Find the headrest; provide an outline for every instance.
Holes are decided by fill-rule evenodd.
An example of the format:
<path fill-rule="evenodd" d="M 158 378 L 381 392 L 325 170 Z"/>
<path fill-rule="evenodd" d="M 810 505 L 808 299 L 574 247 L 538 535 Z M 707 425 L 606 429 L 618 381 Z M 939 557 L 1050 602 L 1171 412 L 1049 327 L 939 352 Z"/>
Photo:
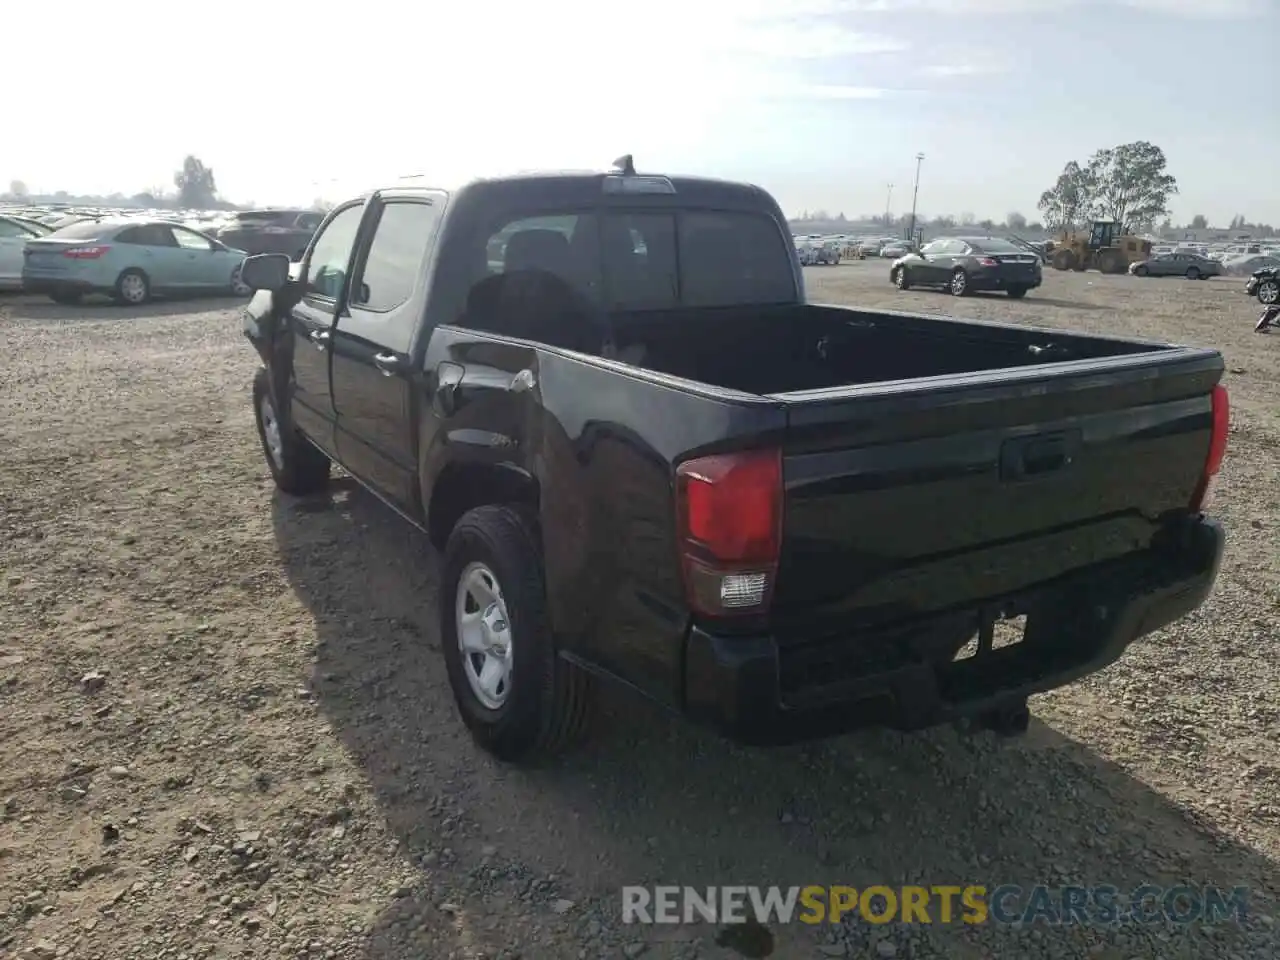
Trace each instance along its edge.
<path fill-rule="evenodd" d="M 531 229 L 514 233 L 506 243 L 504 259 L 504 272 L 520 270 L 539 270 L 549 272 L 561 277 L 567 277 L 570 258 L 568 239 L 562 232 L 548 229 Z"/>

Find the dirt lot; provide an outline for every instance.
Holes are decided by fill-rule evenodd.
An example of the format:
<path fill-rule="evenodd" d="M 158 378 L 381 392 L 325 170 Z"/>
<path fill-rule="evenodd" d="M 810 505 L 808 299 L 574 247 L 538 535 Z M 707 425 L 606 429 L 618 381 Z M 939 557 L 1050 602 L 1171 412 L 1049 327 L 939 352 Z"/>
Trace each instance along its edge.
<path fill-rule="evenodd" d="M 1054 273 L 1027 301 L 892 291 L 878 262 L 810 269 L 810 299 L 1029 322 L 1212 345 L 1226 353 L 1234 423 L 1217 511 L 1230 525 L 1230 550 L 1215 596 L 1199 613 L 1145 641 L 1104 674 L 1033 702 L 1034 728 L 1020 742 L 963 736 L 949 728 L 914 737 L 878 731 L 794 750 L 739 750 L 641 704 L 613 696 L 592 743 L 560 764 L 531 773 L 502 768 L 475 751 L 455 718 L 433 627 L 433 551 L 369 496 L 340 479 L 330 499 L 305 503 L 274 495 L 254 432 L 248 390 L 256 358 L 239 335 L 235 302 L 158 305 L 129 314 L 112 307 L 65 308 L 26 298 L 0 299 L 0 529 L 0 952 L 33 957 L 648 958 L 765 956 L 760 943 L 717 944 L 714 929 L 621 926 L 619 886 L 629 883 L 974 883 L 1252 886 L 1249 923 L 1204 927 L 790 926 L 774 931 L 774 957 L 1255 958 L 1280 952 L 1280 550 L 1280 337 L 1250 333 L 1257 310 L 1235 281 L 1186 282 Z"/>

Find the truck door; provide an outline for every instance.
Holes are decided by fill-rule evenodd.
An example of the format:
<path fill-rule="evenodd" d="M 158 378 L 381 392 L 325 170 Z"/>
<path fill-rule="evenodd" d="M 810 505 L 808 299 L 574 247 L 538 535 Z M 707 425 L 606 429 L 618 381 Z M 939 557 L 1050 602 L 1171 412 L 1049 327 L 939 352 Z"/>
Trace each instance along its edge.
<path fill-rule="evenodd" d="M 350 287 L 347 306 L 339 315 L 333 336 L 333 388 L 339 461 L 404 512 L 415 517 L 419 514 L 416 478 L 416 440 L 411 402 L 413 385 L 421 379 L 421 369 L 414 369 L 409 352 L 417 328 L 423 321 L 423 299 L 431 250 L 444 203 L 444 195 L 415 191 L 410 195 L 380 194 L 368 222 L 374 225 Z"/>
<path fill-rule="evenodd" d="M 352 260 L 364 208 L 363 201 L 357 201 L 338 209 L 322 230 L 303 268 L 303 296 L 290 312 L 290 324 L 294 338 L 291 412 L 295 423 L 312 441 L 331 454 L 337 453 L 334 438 L 334 411 L 330 379 L 330 362 L 334 320 Z"/>

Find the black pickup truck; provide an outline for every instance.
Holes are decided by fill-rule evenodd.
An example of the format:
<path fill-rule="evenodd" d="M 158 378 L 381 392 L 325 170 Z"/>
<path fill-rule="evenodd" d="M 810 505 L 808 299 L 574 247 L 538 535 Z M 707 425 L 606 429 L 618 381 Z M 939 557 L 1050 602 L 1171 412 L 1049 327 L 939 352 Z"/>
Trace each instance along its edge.
<path fill-rule="evenodd" d="M 474 181 L 454 191 L 394 186 L 342 204 L 329 214 L 299 265 L 275 254 L 248 258 L 241 275 L 256 292 L 243 327 L 262 359 L 253 394 L 264 452 L 278 488 L 292 495 L 320 493 L 335 461 L 444 551 L 438 599 L 443 656 L 462 717 L 484 748 L 507 760 L 559 749 L 584 727 L 594 685 L 607 677 L 746 743 L 788 742 L 878 723 L 910 730 L 959 719 L 1009 734 L 1026 728 L 1028 695 L 1060 686 L 1113 662 L 1132 641 L 1194 610 L 1209 594 L 1221 560 L 1223 528 L 1204 514 L 1224 454 L 1229 420 L 1221 356 L 1216 351 L 1025 327 L 806 303 L 803 273 L 778 204 L 758 187 L 706 179 L 638 175 L 628 161 L 611 173 L 530 175 Z"/>

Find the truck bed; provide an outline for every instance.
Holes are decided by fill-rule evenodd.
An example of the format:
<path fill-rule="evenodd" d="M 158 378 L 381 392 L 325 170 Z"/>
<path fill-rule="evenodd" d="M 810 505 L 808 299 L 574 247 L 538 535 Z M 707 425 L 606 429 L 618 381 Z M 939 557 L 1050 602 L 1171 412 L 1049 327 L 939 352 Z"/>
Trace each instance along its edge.
<path fill-rule="evenodd" d="M 782 444 L 785 495 L 782 550 L 769 624 L 780 644 L 814 642 L 831 635 L 924 621 L 941 613 L 1015 600 L 1028 588 L 1148 550 L 1171 515 L 1188 511 L 1206 459 L 1211 433 L 1211 393 L 1222 372 L 1222 359 L 1212 351 L 1013 326 L 809 305 L 763 310 L 621 318 L 617 330 L 622 344 L 643 344 L 640 366 L 773 399 L 785 409 L 787 426 Z"/>
<path fill-rule="evenodd" d="M 1163 350 L 1164 346 L 1057 331 L 820 305 L 802 304 L 771 308 L 654 312 L 616 316 L 614 333 L 622 349 L 630 348 L 641 367 L 756 395 L 784 394 L 838 387 L 1010 369 L 1069 361 L 1125 356 Z"/>

